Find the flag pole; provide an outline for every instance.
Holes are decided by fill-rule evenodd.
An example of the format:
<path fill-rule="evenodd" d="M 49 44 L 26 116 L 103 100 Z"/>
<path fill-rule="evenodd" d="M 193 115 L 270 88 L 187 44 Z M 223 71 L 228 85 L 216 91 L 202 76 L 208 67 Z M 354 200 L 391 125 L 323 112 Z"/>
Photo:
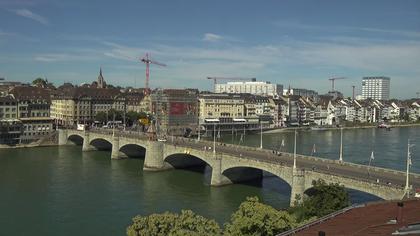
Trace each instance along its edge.
<path fill-rule="evenodd" d="M 406 170 L 406 178 L 405 191 L 407 195 L 408 198 L 409 196 L 409 170 L 411 162 L 410 155 L 410 141 L 408 138 L 407 153 L 407 161 L 406 165 L 407 163 Z"/>
<path fill-rule="evenodd" d="M 368 178 L 370 175 L 370 167 L 371 163 L 374 158 L 374 152 L 373 150 L 369 159 L 368 170 Z"/>

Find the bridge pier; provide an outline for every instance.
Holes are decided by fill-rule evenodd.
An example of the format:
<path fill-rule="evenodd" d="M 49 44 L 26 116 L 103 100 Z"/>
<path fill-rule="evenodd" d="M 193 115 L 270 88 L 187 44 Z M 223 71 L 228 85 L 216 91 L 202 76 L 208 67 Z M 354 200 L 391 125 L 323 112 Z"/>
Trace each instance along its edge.
<path fill-rule="evenodd" d="M 211 167 L 212 167 L 211 186 L 221 186 L 225 185 L 232 184 L 232 181 L 222 174 L 221 169 L 222 171 L 222 160 L 218 158 L 216 158 L 216 159 Z"/>
<path fill-rule="evenodd" d="M 120 151 L 119 138 L 118 136 L 114 136 L 112 139 L 112 144 L 111 159 L 119 159 L 128 158 L 128 156 L 124 153 Z"/>
<path fill-rule="evenodd" d="M 155 141 L 149 141 L 147 146 L 144 164 L 143 170 L 148 171 L 159 171 L 163 170 L 172 169 L 173 167 L 168 164 L 169 163 L 164 162 L 164 150 L 165 146 L 164 146 L 163 142 Z"/>
<path fill-rule="evenodd" d="M 89 132 L 87 131 L 85 131 L 83 136 L 83 140 L 82 151 L 89 151 L 96 150 L 96 148 L 91 145 L 90 144 Z"/>
<path fill-rule="evenodd" d="M 301 202 L 303 198 L 305 189 L 305 174 L 304 170 L 299 170 L 293 169 L 293 173 L 291 191 L 290 206 L 295 206 L 296 204 Z"/>
<path fill-rule="evenodd" d="M 65 145 L 67 144 L 67 140 L 68 134 L 67 130 L 59 129 L 58 132 L 59 133 L 58 138 L 58 145 L 63 146 L 61 145 Z"/>

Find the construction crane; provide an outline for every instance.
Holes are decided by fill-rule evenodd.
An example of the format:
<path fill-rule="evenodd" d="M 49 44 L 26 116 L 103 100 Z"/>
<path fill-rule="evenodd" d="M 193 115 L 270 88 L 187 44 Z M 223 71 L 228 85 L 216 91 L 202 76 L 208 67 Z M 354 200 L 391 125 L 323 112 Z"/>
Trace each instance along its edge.
<path fill-rule="evenodd" d="M 250 78 L 234 77 L 207 77 L 207 79 L 209 79 L 213 80 L 214 86 L 214 92 L 216 92 L 216 85 L 218 80 L 222 80 L 239 81 L 250 81 L 255 82 L 256 80 L 256 78 Z"/>
<path fill-rule="evenodd" d="M 416 92 L 417 98 L 420 98 L 420 92 Z"/>
<path fill-rule="evenodd" d="M 332 90 L 334 93 L 335 89 L 335 80 L 346 79 L 348 78 L 345 77 L 337 77 L 333 78 L 328 79 L 331 81 L 332 85 Z"/>
<path fill-rule="evenodd" d="M 150 64 L 153 64 L 165 67 L 167 65 L 162 63 L 161 63 L 151 60 L 151 54 L 147 53 L 146 54 L 143 58 L 140 59 L 141 62 L 145 63 L 146 67 L 146 73 L 145 90 L 147 92 L 149 92 L 149 84 L 150 68 Z"/>

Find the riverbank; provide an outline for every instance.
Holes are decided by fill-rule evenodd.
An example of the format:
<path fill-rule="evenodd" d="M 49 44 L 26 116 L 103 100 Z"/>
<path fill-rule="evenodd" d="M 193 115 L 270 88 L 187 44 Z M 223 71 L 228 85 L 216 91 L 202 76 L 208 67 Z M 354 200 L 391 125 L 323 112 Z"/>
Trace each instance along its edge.
<path fill-rule="evenodd" d="M 58 144 L 58 134 L 56 133 L 52 133 L 50 136 L 42 138 L 39 140 L 38 141 L 26 144 L 20 144 L 12 145 L 14 146 L 4 144 L 0 144 L 0 149 L 10 149 L 23 148 L 42 147 L 57 146 Z"/>
<path fill-rule="evenodd" d="M 313 131 L 318 131 L 316 130 L 311 130 L 311 127 L 287 127 L 285 128 L 280 128 L 263 131 L 263 134 L 279 133 L 284 132 L 288 132 L 296 130 Z M 321 131 L 330 130 L 338 130 L 342 128 L 345 129 L 366 129 L 377 128 L 377 126 L 371 125 L 367 125 L 365 126 L 355 126 L 335 127 L 329 127 Z M 409 127 L 415 127 L 420 126 L 420 123 L 411 123 L 407 124 L 395 123 L 391 123 L 389 128 Z"/>

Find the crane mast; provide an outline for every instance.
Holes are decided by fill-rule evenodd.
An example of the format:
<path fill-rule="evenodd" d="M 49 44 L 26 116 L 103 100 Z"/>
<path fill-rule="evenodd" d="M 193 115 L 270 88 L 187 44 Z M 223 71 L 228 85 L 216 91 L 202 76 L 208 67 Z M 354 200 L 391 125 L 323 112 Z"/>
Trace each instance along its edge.
<path fill-rule="evenodd" d="M 348 78 L 345 77 L 334 77 L 336 78 L 332 78 L 328 79 L 331 81 L 332 88 L 332 92 L 336 91 L 335 90 L 335 80 L 346 79 Z"/>
<path fill-rule="evenodd" d="M 146 93 L 149 93 L 150 88 L 149 87 L 150 68 L 150 64 L 153 64 L 165 67 L 167 65 L 162 63 L 161 63 L 151 60 L 151 55 L 149 53 L 145 53 L 147 54 L 142 58 L 139 60 L 142 62 L 146 65 L 146 74 L 145 89 Z"/>

